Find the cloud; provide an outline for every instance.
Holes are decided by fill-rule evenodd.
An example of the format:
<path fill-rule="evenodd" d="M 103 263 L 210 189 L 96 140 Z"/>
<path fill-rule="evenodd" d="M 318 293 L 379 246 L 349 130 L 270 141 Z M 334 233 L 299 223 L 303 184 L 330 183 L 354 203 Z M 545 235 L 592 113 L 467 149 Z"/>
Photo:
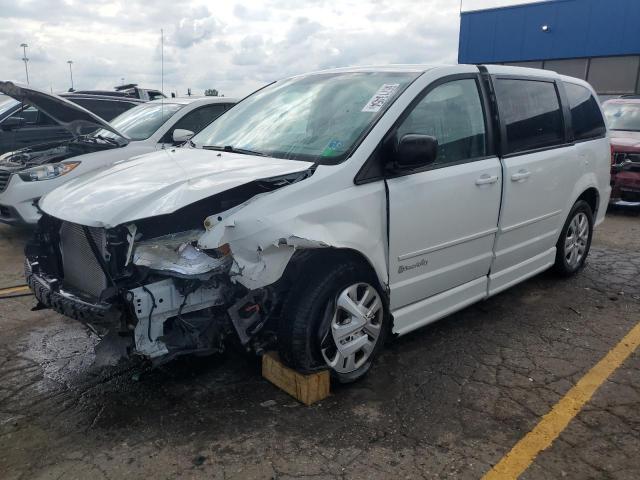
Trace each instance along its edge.
<path fill-rule="evenodd" d="M 0 52 L 1 78 L 24 82 L 21 42 L 29 43 L 29 76 L 33 85 L 58 92 L 69 88 L 69 70 L 66 61 L 73 60 L 74 81 L 78 88 L 111 88 L 122 80 L 158 89 L 162 83 L 160 61 L 160 28 L 164 29 L 164 89 L 184 94 L 188 88 L 200 95 L 207 88 L 215 88 L 228 96 L 243 96 L 269 82 L 291 75 L 333 67 L 379 63 L 454 62 L 457 56 L 458 16 L 459 3 L 452 0 L 424 0 L 417 9 L 415 0 L 253 0 L 214 2 L 207 0 L 87 0 L 13 0 L 3 2 L 0 12 Z M 521 0 L 463 0 L 464 9 L 479 8 L 506 1 L 516 3 Z"/>
<path fill-rule="evenodd" d="M 241 41 L 239 50 L 233 55 L 232 60 L 233 64 L 241 66 L 252 65 L 261 65 L 268 56 L 264 48 L 264 39 L 259 35 L 247 35 Z"/>
<path fill-rule="evenodd" d="M 268 21 L 271 17 L 271 13 L 269 9 L 263 8 L 248 8 L 243 4 L 236 4 L 233 9 L 233 12 L 236 17 L 242 20 L 249 21 Z"/>
<path fill-rule="evenodd" d="M 323 28 L 320 24 L 305 17 L 297 17 L 287 34 L 286 39 L 290 44 L 298 44 L 309 40 L 317 33 L 323 29 Z"/>
<path fill-rule="evenodd" d="M 173 31 L 168 38 L 168 43 L 176 46 L 185 49 L 209 39 L 222 30 L 222 23 L 214 17 L 204 5 L 191 10 L 188 14 L 178 20 L 173 27 Z"/>

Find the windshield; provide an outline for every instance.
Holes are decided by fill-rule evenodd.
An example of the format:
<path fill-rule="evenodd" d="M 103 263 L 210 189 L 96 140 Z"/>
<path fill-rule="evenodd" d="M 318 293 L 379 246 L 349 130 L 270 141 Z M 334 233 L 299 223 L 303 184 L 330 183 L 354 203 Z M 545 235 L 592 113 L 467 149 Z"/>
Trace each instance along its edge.
<path fill-rule="evenodd" d="M 115 129 L 133 141 L 145 140 L 155 133 L 161 126 L 167 120 L 185 105 L 172 103 L 149 103 L 137 106 L 121 114 L 109 122 Z M 105 129 L 100 129 L 92 135 L 102 137 L 115 139 L 117 135 Z"/>
<path fill-rule="evenodd" d="M 4 96 L 0 96 L 0 119 L 2 118 L 18 104 L 19 102 L 13 98 Z"/>
<path fill-rule="evenodd" d="M 345 159 L 361 137 L 380 114 L 418 74 L 414 72 L 352 72 L 344 73 L 316 74 L 289 79 L 270 85 L 248 97 L 224 114 L 193 138 L 193 143 L 200 148 L 216 148 L 297 160 L 316 161 L 320 163 L 335 164 Z"/>
<path fill-rule="evenodd" d="M 614 130 L 635 131 L 640 131 L 640 103 L 621 103 L 613 102 L 611 103 L 605 103 L 604 110 L 610 129 Z"/>

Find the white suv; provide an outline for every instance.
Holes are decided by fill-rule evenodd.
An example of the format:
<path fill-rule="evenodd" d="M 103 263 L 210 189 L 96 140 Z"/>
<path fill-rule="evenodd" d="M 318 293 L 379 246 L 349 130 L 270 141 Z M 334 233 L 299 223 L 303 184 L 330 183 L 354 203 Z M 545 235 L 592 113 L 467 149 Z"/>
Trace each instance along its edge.
<path fill-rule="evenodd" d="M 552 266 L 563 275 L 575 274 L 586 262 L 594 226 L 603 220 L 609 196 L 610 149 L 608 134 L 596 96 L 588 83 L 547 71 L 509 67 L 450 66 L 400 66 L 340 69 L 303 75 L 276 82 L 252 94 L 193 138 L 190 146 L 147 155 L 90 178 L 78 179 L 47 195 L 40 204 L 44 213 L 38 232 L 27 248 L 26 276 L 40 303 L 91 325 L 124 350 L 137 352 L 159 363 L 180 354 L 219 352 L 230 335 L 257 352 L 276 347 L 284 361 L 303 372 L 327 367 L 340 382 L 354 381 L 366 373 L 388 334 L 403 335 L 477 301 L 485 299 Z"/>
<path fill-rule="evenodd" d="M 0 82 L 0 90 L 29 105 L 33 105 L 68 131 L 70 138 L 47 140 L 45 135 L 39 143 L 0 155 L 0 223 L 15 224 L 36 224 L 40 216 L 38 201 L 42 196 L 74 178 L 102 169 L 133 157 L 183 143 L 234 105 L 235 100 L 221 97 L 187 98 L 172 98 L 143 103 L 124 112 L 108 122 L 80 106 L 62 97 L 24 86 L 18 86 L 8 82 Z"/>

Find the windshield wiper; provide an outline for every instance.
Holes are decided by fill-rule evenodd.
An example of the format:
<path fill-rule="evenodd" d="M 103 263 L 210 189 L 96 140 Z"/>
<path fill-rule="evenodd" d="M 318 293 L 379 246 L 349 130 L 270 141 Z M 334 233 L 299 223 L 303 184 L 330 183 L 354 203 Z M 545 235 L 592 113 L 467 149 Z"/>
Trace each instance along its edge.
<path fill-rule="evenodd" d="M 101 136 L 103 135 L 94 135 L 93 137 L 115 145 L 118 146 L 120 146 L 120 142 L 112 138 Z"/>
<path fill-rule="evenodd" d="M 268 155 L 262 152 L 252 150 L 248 149 L 234 147 L 230 145 L 223 146 L 209 145 L 205 145 L 201 148 L 208 150 L 212 150 L 229 152 L 243 154 L 261 156 L 267 157 Z"/>

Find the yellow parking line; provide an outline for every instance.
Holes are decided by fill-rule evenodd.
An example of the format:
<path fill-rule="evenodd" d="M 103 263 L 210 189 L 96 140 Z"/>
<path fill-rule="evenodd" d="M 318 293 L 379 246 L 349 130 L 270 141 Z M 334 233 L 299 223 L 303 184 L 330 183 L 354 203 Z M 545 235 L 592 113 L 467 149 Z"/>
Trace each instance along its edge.
<path fill-rule="evenodd" d="M 543 416 L 539 423 L 506 454 L 488 473 L 484 475 L 483 480 L 496 480 L 517 479 L 531 464 L 540 452 L 548 448 L 590 399 L 596 391 L 604 382 L 634 351 L 640 344 L 640 323 L 639 323 L 583 377 L 567 393 L 552 409 L 549 413 Z"/>
<path fill-rule="evenodd" d="M 28 293 L 30 290 L 28 286 L 27 285 L 23 285 L 21 286 L 17 286 L 0 289 L 0 296 L 5 295 L 20 293 Z"/>

